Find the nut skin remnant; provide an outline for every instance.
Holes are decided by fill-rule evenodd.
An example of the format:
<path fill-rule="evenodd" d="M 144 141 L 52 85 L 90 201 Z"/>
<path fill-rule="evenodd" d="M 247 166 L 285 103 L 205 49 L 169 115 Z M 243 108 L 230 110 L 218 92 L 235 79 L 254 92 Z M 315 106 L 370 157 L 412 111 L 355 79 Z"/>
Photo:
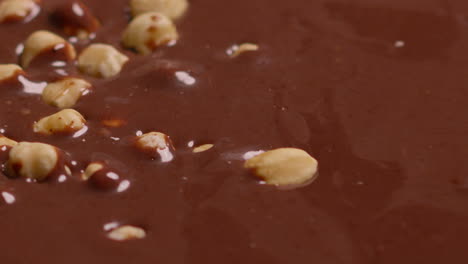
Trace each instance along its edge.
<path fill-rule="evenodd" d="M 145 55 L 149 54 L 161 46 L 175 43 L 178 38 L 177 30 L 173 22 L 163 14 L 154 12 L 150 12 L 137 16 L 130 23 L 123 34 L 123 43 L 125 47 L 134 49 L 139 53 Z"/>
<path fill-rule="evenodd" d="M 0 64 L 0 83 L 7 82 L 16 78 L 20 75 L 24 75 L 25 73 L 21 67 L 15 64 Z"/>
<path fill-rule="evenodd" d="M 116 228 L 111 231 L 107 234 L 107 237 L 112 240 L 119 241 L 126 241 L 131 240 L 142 239 L 146 237 L 146 232 L 142 228 L 128 225 L 124 225 Z"/>
<path fill-rule="evenodd" d="M 137 16 L 145 13 L 152 12 L 158 12 L 163 14 L 173 20 L 180 18 L 187 10 L 189 5 L 188 0 L 131 0 L 130 4 L 133 16 Z"/>
<path fill-rule="evenodd" d="M 67 134 L 75 132 L 85 127 L 85 123 L 86 121 L 82 115 L 78 112 L 72 109 L 64 109 L 59 112 L 49 116 L 43 118 L 34 124 L 34 132 L 47 135 L 56 134 Z"/>
<path fill-rule="evenodd" d="M 245 162 L 244 167 L 252 171 L 255 175 L 263 180 L 266 184 L 280 186 L 299 186 L 305 184 L 314 180 L 317 174 L 318 162 L 306 152 L 302 150 L 294 148 L 281 148 L 265 152 L 250 159 Z"/>
<path fill-rule="evenodd" d="M 56 168 L 60 160 L 58 149 L 48 144 L 38 143 L 21 142 L 14 146 L 13 146 L 9 154 L 9 158 L 7 162 L 7 174 L 12 177 L 21 177 L 39 181 L 42 181 L 49 177 Z"/>
<path fill-rule="evenodd" d="M 61 80 L 54 82 L 48 84 L 43 91 L 42 96 L 44 102 L 52 106 L 60 108 L 70 108 L 74 106 L 80 98 L 83 95 L 87 94 L 91 88 L 91 84 L 83 79 L 75 78 L 66 78 Z"/>
<path fill-rule="evenodd" d="M 63 57 L 65 61 L 73 61 L 76 57 L 76 53 L 75 49 L 69 42 L 57 35 L 51 32 L 43 30 L 41 30 L 33 33 L 28 37 L 24 44 L 24 48 L 23 52 L 21 56 L 21 64 L 25 69 L 30 65 L 35 58 L 43 54 L 53 51 L 54 55 L 59 54 Z"/>
<path fill-rule="evenodd" d="M 4 0 L 0 2 L 0 23 L 16 22 L 21 21 L 25 22 L 34 18 L 39 12 L 40 8 L 38 4 L 40 2 L 37 0 Z"/>
<path fill-rule="evenodd" d="M 129 59 L 128 57 L 120 52 L 111 45 L 103 44 L 92 44 L 82 51 L 78 58 L 78 66 L 81 72 L 94 77 L 103 78 L 110 78 L 115 76 L 119 74 L 125 64 Z"/>

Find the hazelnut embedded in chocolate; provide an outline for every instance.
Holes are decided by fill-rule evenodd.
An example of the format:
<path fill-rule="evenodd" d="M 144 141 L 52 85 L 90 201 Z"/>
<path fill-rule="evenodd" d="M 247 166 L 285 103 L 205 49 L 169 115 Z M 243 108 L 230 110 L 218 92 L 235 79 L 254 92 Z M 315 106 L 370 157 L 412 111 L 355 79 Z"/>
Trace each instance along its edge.
<path fill-rule="evenodd" d="M 263 180 L 267 184 L 281 186 L 288 186 L 301 185 L 309 182 L 315 179 L 318 165 L 317 161 L 306 152 L 302 150 L 293 148 L 281 148 L 262 153 L 246 161 L 244 167 L 252 171 L 255 175 Z"/>
<path fill-rule="evenodd" d="M 86 121 L 80 113 L 75 110 L 71 109 L 64 109 L 52 115 L 43 118 L 34 124 L 34 132 L 47 135 L 56 134 L 67 134 L 75 132 L 84 128 Z"/>
<path fill-rule="evenodd" d="M 106 78 L 110 78 L 120 73 L 120 72 L 125 64 L 129 59 L 129 58 L 110 45 L 104 44 L 92 44 L 82 51 L 78 58 L 78 66 L 81 72 L 88 75 L 95 77 Z"/>
<path fill-rule="evenodd" d="M 152 158 L 160 157 L 162 162 L 168 162 L 173 160 L 174 156 L 172 152 L 174 150 L 171 139 L 166 135 L 162 133 L 158 132 L 150 132 L 137 137 L 135 144 L 137 148 L 148 155 Z"/>
<path fill-rule="evenodd" d="M 75 36 L 81 39 L 85 39 L 89 38 L 91 34 L 96 32 L 100 26 L 100 24 L 98 20 L 87 6 L 80 1 L 73 0 L 75 1 L 67 1 L 63 3 L 53 12 L 52 17 L 52 21 L 60 27 L 67 35 L 71 36 Z"/>
<path fill-rule="evenodd" d="M 175 43 L 178 38 L 177 30 L 173 22 L 163 14 L 154 12 L 142 14 L 134 18 L 123 33 L 123 43 L 125 47 L 134 49 L 138 52 L 145 55 L 150 53 L 161 46 Z"/>
<path fill-rule="evenodd" d="M 28 21 L 34 18 L 39 12 L 40 8 L 38 4 L 40 0 L 4 0 L 0 2 L 0 23 L 16 22 L 21 21 Z"/>
<path fill-rule="evenodd" d="M 259 46 L 256 44 L 248 43 L 244 43 L 239 45 L 234 45 L 227 50 L 227 54 L 232 58 L 233 58 L 237 57 L 243 53 L 248 52 L 255 51 L 259 50 Z"/>
<path fill-rule="evenodd" d="M 44 89 L 42 93 L 42 97 L 44 102 L 50 105 L 60 108 L 69 108 L 74 106 L 81 96 L 87 94 L 91 88 L 91 84 L 85 80 L 77 78 L 73 78 L 69 77 L 55 82 L 49 83 Z"/>
<path fill-rule="evenodd" d="M 117 170 L 113 168 L 106 162 L 93 162 L 88 165 L 86 169 L 82 175 L 82 179 L 86 181 L 88 184 L 94 188 L 105 191 L 114 191 L 121 192 L 128 188 L 129 184 L 129 181 L 124 179 Z"/>
<path fill-rule="evenodd" d="M 108 238 L 112 240 L 119 241 L 125 241 L 138 239 L 142 239 L 146 237 L 146 233 L 145 230 L 139 227 L 129 225 L 125 225 L 116 228 L 110 231 L 107 235 Z"/>
<path fill-rule="evenodd" d="M 76 52 L 73 46 L 67 41 L 61 37 L 51 32 L 43 30 L 41 30 L 33 33 L 28 37 L 24 44 L 24 49 L 21 55 L 21 63 L 22 67 L 27 68 L 31 64 L 33 60 L 42 55 L 47 56 L 49 60 L 57 60 L 56 57 L 58 57 L 58 60 L 69 61 L 76 59 Z"/>
<path fill-rule="evenodd" d="M 23 75 L 25 74 L 22 68 L 19 66 L 15 64 L 0 64 L 0 83 L 8 82 L 8 81 L 16 79 L 19 75 Z"/>
<path fill-rule="evenodd" d="M 161 13 L 165 15 L 171 19 L 177 19 L 183 15 L 187 10 L 189 5 L 188 0 L 131 0 L 130 4 L 133 16 L 137 16 L 145 13 L 152 12 L 157 12 Z"/>
<path fill-rule="evenodd" d="M 61 157 L 60 158 L 61 153 L 58 149 L 51 145 L 40 143 L 20 142 L 12 147 L 11 151 L 9 153 L 9 157 L 6 166 L 7 175 L 11 177 L 21 177 L 37 181 L 42 181 L 52 175 L 54 171 L 59 170 L 66 172 L 65 166 L 61 167 L 60 165 Z"/>

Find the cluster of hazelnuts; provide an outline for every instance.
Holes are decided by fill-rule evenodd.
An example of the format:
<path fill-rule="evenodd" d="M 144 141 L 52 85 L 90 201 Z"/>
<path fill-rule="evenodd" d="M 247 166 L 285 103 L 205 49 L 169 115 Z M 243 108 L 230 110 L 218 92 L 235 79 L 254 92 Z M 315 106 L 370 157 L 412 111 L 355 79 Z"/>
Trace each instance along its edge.
<path fill-rule="evenodd" d="M 49 31 L 41 30 L 32 33 L 24 42 L 18 65 L 14 64 L 0 64 L 0 82 L 18 79 L 19 76 L 25 75 L 25 69 L 31 66 L 37 58 L 48 55 L 51 50 L 65 61 L 75 61 L 78 68 L 83 74 L 97 78 L 110 78 L 118 75 L 129 58 L 113 46 L 102 43 L 95 43 L 88 46 L 78 55 L 71 42 Z M 180 18 L 188 8 L 188 0 L 130 0 L 132 18 L 122 35 L 122 45 L 146 56 L 159 47 L 175 44 L 179 36 L 173 20 Z M 67 164 L 64 151 L 48 144 L 32 142 L 17 142 L 0 134 L 0 154 L 6 156 L 5 171 L 10 177 L 21 177 L 36 181 L 43 181 L 54 175 L 71 175 L 70 166 Z M 92 85 L 84 79 L 75 77 L 67 77 L 48 83 L 42 93 L 43 102 L 60 109 L 57 113 L 45 117 L 37 121 L 33 127 L 33 132 L 48 135 L 76 133 L 87 129 L 85 118 L 73 108 L 80 98 L 91 91 Z M 55 10 L 52 17 L 67 36 L 79 39 L 91 39 L 100 27 L 100 22 L 87 6 L 79 1 L 70 1 Z M 0 23 L 27 22 L 33 19 L 40 12 L 41 0 L 5 0 L 0 2 Z M 155 158 L 159 156 L 163 162 L 172 159 L 172 144 L 168 136 L 158 132 L 152 132 L 138 136 L 133 143 L 142 151 Z M 92 162 L 83 172 L 81 178 L 86 181 L 91 181 L 112 176 L 112 172 L 104 162 Z M 103 174 L 107 177 L 96 177 Z"/>

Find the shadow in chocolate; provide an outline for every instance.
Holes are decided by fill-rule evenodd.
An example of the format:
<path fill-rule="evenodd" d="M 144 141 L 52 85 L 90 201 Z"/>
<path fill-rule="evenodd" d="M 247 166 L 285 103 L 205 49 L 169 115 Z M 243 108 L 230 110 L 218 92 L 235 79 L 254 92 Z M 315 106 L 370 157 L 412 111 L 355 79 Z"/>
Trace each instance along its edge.
<path fill-rule="evenodd" d="M 334 97 L 333 90 L 329 88 L 323 88 L 321 103 L 315 113 L 302 113 L 310 131 L 310 140 L 303 144 L 296 142 L 290 144 L 295 144 L 299 147 L 305 149 L 319 160 L 319 171 L 320 175 L 311 189 L 307 188 L 303 189 L 303 195 L 310 197 L 309 202 L 321 205 L 328 210 L 335 210 L 335 214 L 341 215 L 347 219 L 358 221 L 362 218 L 368 217 L 385 208 L 391 200 L 393 193 L 402 186 L 406 177 L 403 170 L 396 162 L 375 160 L 368 160 L 358 157 L 354 152 L 350 141 L 340 120 L 339 114 L 334 109 Z"/>
<path fill-rule="evenodd" d="M 381 54 L 416 60 L 438 58 L 446 56 L 447 49 L 459 38 L 459 26 L 455 18 L 450 15 L 450 9 L 447 13 L 435 14 L 426 12 L 393 8 L 388 8 L 380 6 L 365 6 L 358 4 L 347 2 L 329 2 L 324 5 L 331 19 L 339 21 L 345 24 L 352 29 L 357 37 L 356 41 L 366 49 Z"/>

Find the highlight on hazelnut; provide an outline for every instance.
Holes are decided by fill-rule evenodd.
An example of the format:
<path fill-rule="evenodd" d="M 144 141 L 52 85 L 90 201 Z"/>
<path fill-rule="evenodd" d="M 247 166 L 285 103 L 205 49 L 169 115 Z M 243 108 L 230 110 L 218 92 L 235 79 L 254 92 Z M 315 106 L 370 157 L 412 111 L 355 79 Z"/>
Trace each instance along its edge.
<path fill-rule="evenodd" d="M 122 242 L 123 241 L 127 241 L 131 240 L 142 239 L 146 237 L 146 233 L 145 230 L 139 227 L 128 225 L 123 225 L 112 230 L 106 235 L 109 239 Z"/>
<path fill-rule="evenodd" d="M 138 149 L 148 155 L 152 158 L 156 158 L 159 156 L 162 162 L 169 162 L 173 160 L 174 156 L 173 152 L 174 148 L 171 139 L 166 134 L 158 132 L 150 132 L 137 137 L 135 144 Z"/>
<path fill-rule="evenodd" d="M 95 77 L 104 78 L 110 78 L 118 75 L 129 58 L 110 45 L 104 44 L 92 44 L 82 51 L 78 58 L 78 67 L 82 73 Z"/>
<path fill-rule="evenodd" d="M 179 37 L 174 23 L 166 16 L 160 13 L 152 12 L 139 15 L 133 19 L 127 27 L 123 34 L 123 44 L 125 47 L 134 49 L 139 53 L 145 55 L 150 54 L 151 52 L 164 45 L 170 45 L 175 43 Z"/>
<path fill-rule="evenodd" d="M 67 134 L 75 132 L 80 130 L 84 128 L 86 121 L 84 117 L 80 113 L 75 110 L 71 109 L 64 109 L 52 115 L 43 118 L 34 124 L 34 132 L 47 135 L 58 134 Z"/>
<path fill-rule="evenodd" d="M 250 170 L 258 177 L 267 184 L 279 186 L 299 186 L 314 181 L 317 175 L 318 162 L 304 150 L 293 148 L 281 148 L 262 153 L 254 157 L 247 160 L 244 165 L 245 168 Z"/>
<path fill-rule="evenodd" d="M 137 16 L 145 13 L 152 12 L 158 12 L 163 14 L 170 18 L 170 19 L 175 20 L 181 17 L 187 10 L 189 5 L 188 0 L 131 0 L 130 5 L 133 16 Z"/>
<path fill-rule="evenodd" d="M 38 181 L 43 181 L 53 173 L 57 169 L 65 169 L 63 168 L 59 168 L 60 158 L 60 152 L 58 149 L 51 145 L 40 143 L 20 142 L 12 147 L 11 151 L 9 153 L 9 157 L 6 166 L 7 174 L 11 177 L 21 177 Z"/>
<path fill-rule="evenodd" d="M 16 78 L 20 75 L 24 75 L 25 73 L 21 67 L 15 64 L 0 64 L 0 83 L 15 79 Z"/>
<path fill-rule="evenodd" d="M 44 102 L 52 106 L 60 108 L 69 108 L 73 107 L 82 96 L 87 94 L 91 88 L 91 84 L 85 80 L 77 78 L 68 77 L 64 79 L 54 82 L 48 84 L 45 88 L 42 93 L 42 98 Z"/>
<path fill-rule="evenodd" d="M 71 36 L 75 36 L 79 39 L 87 39 L 91 37 L 100 27 L 100 23 L 96 17 L 91 11 L 83 2 L 75 0 L 69 0 L 62 4 L 53 12 L 52 17 L 53 22 L 59 26 L 67 35 Z"/>
<path fill-rule="evenodd" d="M 22 67 L 27 68 L 35 58 L 42 54 L 53 51 L 55 54 L 59 54 L 64 57 L 64 60 L 69 61 L 73 61 L 76 57 L 76 52 L 74 47 L 67 41 L 61 37 L 51 32 L 43 30 L 41 30 L 33 33 L 28 37 L 24 44 L 24 49 L 20 59 Z"/>
<path fill-rule="evenodd" d="M 27 22 L 31 20 L 36 17 L 40 10 L 39 0 L 4 0 L 0 2 L 0 23 L 17 22 L 21 21 L 23 22 Z"/>

